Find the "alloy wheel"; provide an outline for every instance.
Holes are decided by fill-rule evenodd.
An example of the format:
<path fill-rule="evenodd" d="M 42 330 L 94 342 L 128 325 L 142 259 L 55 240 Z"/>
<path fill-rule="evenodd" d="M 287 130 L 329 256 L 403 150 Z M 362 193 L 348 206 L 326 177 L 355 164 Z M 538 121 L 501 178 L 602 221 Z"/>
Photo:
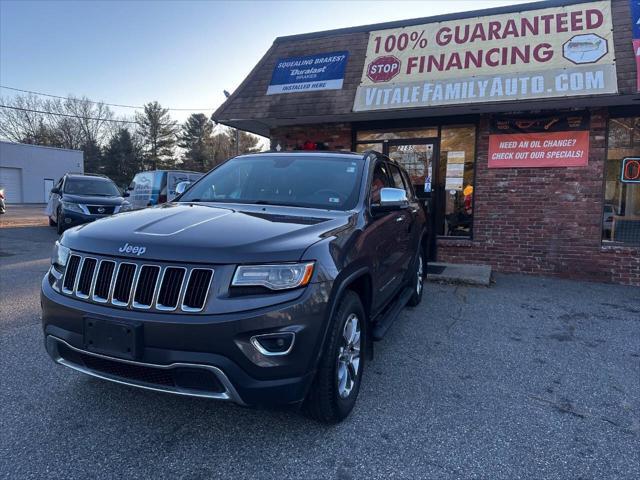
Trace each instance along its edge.
<path fill-rule="evenodd" d="M 343 328 L 341 345 L 338 352 L 337 367 L 337 371 L 338 389 L 340 397 L 347 398 L 351 392 L 356 382 L 359 373 L 360 359 L 361 335 L 360 322 L 358 317 L 355 313 L 351 313 L 348 317 Z"/>
<path fill-rule="evenodd" d="M 423 287 L 423 283 L 424 267 L 422 255 L 419 255 L 418 263 L 417 274 L 416 293 L 419 295 L 421 294 Z"/>

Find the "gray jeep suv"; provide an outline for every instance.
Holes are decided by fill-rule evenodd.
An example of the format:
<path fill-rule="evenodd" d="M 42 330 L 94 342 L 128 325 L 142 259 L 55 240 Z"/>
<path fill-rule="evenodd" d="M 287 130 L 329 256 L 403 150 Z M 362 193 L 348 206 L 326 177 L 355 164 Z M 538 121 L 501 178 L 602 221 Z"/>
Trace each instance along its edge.
<path fill-rule="evenodd" d="M 356 400 L 366 361 L 372 354 L 372 341 L 381 339 L 404 305 L 416 305 L 421 301 L 427 231 L 425 214 L 415 196 L 407 172 L 380 153 L 276 152 L 239 156 L 212 170 L 173 202 L 147 209 L 119 214 L 67 230 L 54 248 L 51 267 L 42 283 L 42 320 L 47 350 L 55 362 L 96 377 L 153 390 L 227 400 L 246 405 L 301 404 L 316 420 L 336 423 L 348 415 Z"/>

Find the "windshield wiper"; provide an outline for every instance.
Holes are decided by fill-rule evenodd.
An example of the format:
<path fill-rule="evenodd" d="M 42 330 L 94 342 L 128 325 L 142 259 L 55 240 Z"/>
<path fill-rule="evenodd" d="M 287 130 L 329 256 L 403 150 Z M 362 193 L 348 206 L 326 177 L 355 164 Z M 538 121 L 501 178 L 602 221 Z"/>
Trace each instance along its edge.
<path fill-rule="evenodd" d="M 287 203 L 283 203 L 273 202 L 265 200 L 246 201 L 231 199 L 217 199 L 205 200 L 197 198 L 196 199 L 186 200 L 180 200 L 180 203 L 194 203 L 198 202 L 205 203 L 230 203 L 246 205 L 262 205 L 275 206 L 296 207 L 300 207 L 300 205 Z"/>
<path fill-rule="evenodd" d="M 253 202 L 241 202 L 243 203 L 252 204 L 263 205 L 278 206 L 293 207 L 297 207 L 301 206 L 297 204 L 287 203 L 274 202 L 263 200 L 257 200 Z"/>

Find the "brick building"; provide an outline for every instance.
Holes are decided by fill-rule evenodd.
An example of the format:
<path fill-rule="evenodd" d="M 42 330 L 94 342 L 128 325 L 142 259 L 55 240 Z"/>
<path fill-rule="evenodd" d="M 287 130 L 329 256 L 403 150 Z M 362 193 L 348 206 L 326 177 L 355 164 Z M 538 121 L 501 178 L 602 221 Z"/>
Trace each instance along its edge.
<path fill-rule="evenodd" d="M 490 264 L 498 271 L 550 275 L 640 285 L 640 76 L 633 39 L 640 39 L 636 0 L 566 1 L 543 2 L 277 38 L 265 55 L 228 100 L 212 116 L 218 122 L 269 137 L 273 149 L 379 150 L 406 166 L 416 190 L 430 212 L 432 237 L 429 256 L 440 261 Z"/>

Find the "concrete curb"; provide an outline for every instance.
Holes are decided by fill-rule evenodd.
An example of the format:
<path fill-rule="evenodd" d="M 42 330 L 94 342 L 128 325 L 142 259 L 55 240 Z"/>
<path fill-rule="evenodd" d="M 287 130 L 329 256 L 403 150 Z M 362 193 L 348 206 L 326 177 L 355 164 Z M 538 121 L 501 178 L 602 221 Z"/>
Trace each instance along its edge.
<path fill-rule="evenodd" d="M 490 286 L 491 282 L 491 276 L 492 270 L 490 266 L 486 265 L 460 264 L 455 264 L 436 262 L 429 262 L 428 267 L 439 267 L 442 271 L 438 273 L 427 273 L 427 281 L 436 282 L 462 284 L 480 286 Z"/>

